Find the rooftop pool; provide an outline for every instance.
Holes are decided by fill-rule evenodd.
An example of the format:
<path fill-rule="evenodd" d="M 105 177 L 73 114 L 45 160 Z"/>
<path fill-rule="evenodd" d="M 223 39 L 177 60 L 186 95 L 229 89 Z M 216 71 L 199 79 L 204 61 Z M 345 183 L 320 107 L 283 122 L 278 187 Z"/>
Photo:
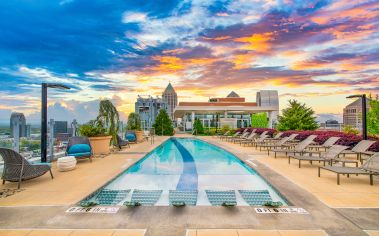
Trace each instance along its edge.
<path fill-rule="evenodd" d="M 287 206 L 286 200 L 265 180 L 254 170 L 232 154 L 221 148 L 204 141 L 193 138 L 170 138 L 144 157 L 101 188 L 86 198 L 82 202 L 94 202 L 99 205 L 121 205 L 126 202 L 140 205 L 161 206 L 174 205 L 179 203 L 187 205 L 214 205 L 233 204 L 241 206 L 261 206 L 271 202 L 279 202 Z"/>

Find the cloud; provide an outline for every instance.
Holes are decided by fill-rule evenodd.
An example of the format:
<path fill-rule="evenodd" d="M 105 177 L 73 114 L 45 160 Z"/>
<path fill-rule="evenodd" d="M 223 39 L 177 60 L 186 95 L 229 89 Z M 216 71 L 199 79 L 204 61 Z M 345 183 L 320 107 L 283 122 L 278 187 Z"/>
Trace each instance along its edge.
<path fill-rule="evenodd" d="M 19 4 L 13 1 L 0 1 L 0 26 L 2 33 L 0 40 L 0 88 L 1 104 L 0 109 L 25 112 L 38 118 L 42 82 L 64 83 L 71 87 L 70 91 L 49 90 L 49 101 L 53 114 L 67 115 L 67 119 L 84 114 L 94 114 L 97 101 L 106 98 L 111 99 L 117 97 L 118 108 L 124 113 L 132 112 L 137 94 L 159 95 L 170 80 L 176 88 L 180 98 L 198 100 L 217 95 L 224 95 L 226 90 L 233 89 L 250 96 L 258 89 L 278 89 L 284 98 L 296 97 L 302 99 L 335 96 L 338 101 L 333 105 L 342 107 L 345 95 L 354 92 L 376 92 L 378 88 L 379 58 L 379 36 L 376 29 L 379 23 L 379 3 L 375 1 L 278 1 L 257 0 L 251 1 L 238 0 L 234 1 L 174 0 L 141 1 L 123 0 L 106 1 L 98 0 L 66 1 L 47 1 Z M 321 111 L 325 106 L 320 101 L 313 104 Z"/>

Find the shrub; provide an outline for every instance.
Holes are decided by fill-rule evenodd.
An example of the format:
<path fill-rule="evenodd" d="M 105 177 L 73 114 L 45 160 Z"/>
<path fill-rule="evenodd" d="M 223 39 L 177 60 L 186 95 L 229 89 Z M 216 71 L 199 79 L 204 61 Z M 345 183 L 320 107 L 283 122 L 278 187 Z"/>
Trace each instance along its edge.
<path fill-rule="evenodd" d="M 343 132 L 347 134 L 352 134 L 356 135 L 360 133 L 359 132 L 357 129 L 350 125 L 346 125 L 345 127 L 344 125 Z"/>
<path fill-rule="evenodd" d="M 268 122 L 267 115 L 264 111 L 263 113 L 259 113 L 253 114 L 251 116 L 252 121 L 251 124 L 252 127 L 263 128 L 267 128 L 268 126 Z"/>
<path fill-rule="evenodd" d="M 368 134 L 371 135 L 379 135 L 379 101 L 371 99 L 369 103 L 370 107 L 370 108 L 367 114 L 367 124 Z"/>
<path fill-rule="evenodd" d="M 201 122 L 198 118 L 195 118 L 194 125 L 194 129 L 197 135 L 198 134 L 204 134 L 204 128 Z"/>
<path fill-rule="evenodd" d="M 230 130 L 230 126 L 228 125 L 223 125 L 221 128 L 221 130 L 223 134 Z"/>
<path fill-rule="evenodd" d="M 106 131 L 101 125 L 97 124 L 96 123 L 95 121 L 91 121 L 86 124 L 84 124 L 80 126 L 78 131 L 79 135 L 89 137 L 94 137 L 107 135 L 106 132 Z"/>

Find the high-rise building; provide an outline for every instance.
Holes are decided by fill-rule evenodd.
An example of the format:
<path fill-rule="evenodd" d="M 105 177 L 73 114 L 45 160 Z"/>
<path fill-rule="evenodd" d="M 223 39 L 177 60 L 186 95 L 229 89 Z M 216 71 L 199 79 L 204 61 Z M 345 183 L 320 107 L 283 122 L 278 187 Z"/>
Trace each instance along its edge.
<path fill-rule="evenodd" d="M 22 113 L 13 112 L 11 115 L 10 119 L 10 123 L 11 137 L 14 137 L 14 133 L 13 133 L 15 128 L 18 129 L 19 133 L 19 137 L 26 137 L 26 120 L 24 114 Z"/>
<path fill-rule="evenodd" d="M 27 124 L 25 128 L 25 136 L 27 137 L 31 137 L 31 124 Z"/>
<path fill-rule="evenodd" d="M 362 110 L 362 98 L 360 98 L 346 106 L 343 110 L 343 124 L 345 125 L 349 125 L 359 129 L 362 127 L 362 116 L 361 118 Z M 366 105 L 368 111 L 370 107 L 369 104 L 369 99 L 367 97 Z"/>
<path fill-rule="evenodd" d="M 174 120 L 173 112 L 176 107 L 178 103 L 177 94 L 174 89 L 170 82 L 169 83 L 162 95 L 162 100 L 166 102 L 168 106 L 168 111 L 167 109 L 170 118 L 172 119 L 170 120 Z"/>
<path fill-rule="evenodd" d="M 56 134 L 64 133 L 68 133 L 68 122 L 66 121 L 54 121 L 54 138 L 58 135 Z"/>
<path fill-rule="evenodd" d="M 271 127 L 275 127 L 275 125 L 276 125 L 279 113 L 279 100 L 278 91 L 274 90 L 260 90 L 260 91 L 256 93 L 256 98 L 257 106 L 263 107 L 267 106 L 268 107 L 273 107 L 277 108 L 277 110 L 267 114 L 270 116 L 269 119 L 272 123 L 268 125 Z"/>
<path fill-rule="evenodd" d="M 160 98 L 158 97 L 154 98 L 151 96 L 142 97 L 144 96 L 138 96 L 137 100 L 135 103 L 135 111 L 140 115 L 142 128 L 146 130 L 150 129 L 154 123 L 160 109 L 165 109 L 167 112 L 168 108 L 167 103 Z"/>

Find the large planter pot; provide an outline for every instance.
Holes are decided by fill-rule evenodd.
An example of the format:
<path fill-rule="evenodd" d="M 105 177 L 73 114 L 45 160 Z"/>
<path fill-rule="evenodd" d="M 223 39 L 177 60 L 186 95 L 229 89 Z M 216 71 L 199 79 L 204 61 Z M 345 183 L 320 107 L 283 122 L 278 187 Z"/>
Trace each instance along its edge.
<path fill-rule="evenodd" d="M 112 137 L 113 136 L 102 136 L 100 137 L 89 137 L 89 140 L 92 148 L 93 154 L 94 155 L 105 155 L 110 153 L 110 141 Z"/>
<path fill-rule="evenodd" d="M 135 131 L 137 140 L 137 142 L 142 142 L 143 140 L 143 131 Z"/>

